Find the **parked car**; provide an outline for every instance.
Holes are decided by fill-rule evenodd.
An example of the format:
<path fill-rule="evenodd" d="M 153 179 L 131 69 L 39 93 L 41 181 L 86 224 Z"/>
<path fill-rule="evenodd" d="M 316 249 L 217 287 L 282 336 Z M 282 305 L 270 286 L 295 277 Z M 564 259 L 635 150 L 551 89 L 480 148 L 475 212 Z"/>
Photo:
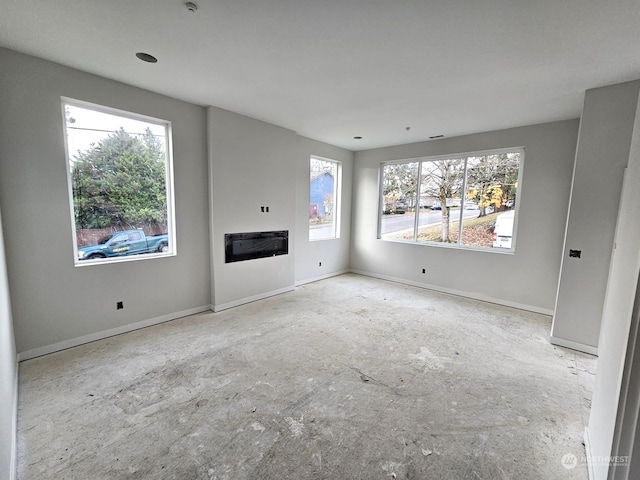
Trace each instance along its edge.
<path fill-rule="evenodd" d="M 396 201 L 395 208 L 395 214 L 403 214 L 407 211 L 408 207 L 408 204 L 405 199 L 400 199 Z"/>
<path fill-rule="evenodd" d="M 98 244 L 85 246 L 78 248 L 78 259 L 81 260 L 105 258 L 148 253 L 157 252 L 167 252 L 169 248 L 168 234 L 162 234 L 150 236 L 146 236 L 142 230 L 125 230 L 123 231 L 118 231 L 101 239 Z"/>
<path fill-rule="evenodd" d="M 479 206 L 474 202 L 465 202 L 464 205 L 464 209 L 467 210 L 479 210 Z"/>
<path fill-rule="evenodd" d="M 496 218 L 495 225 L 492 236 L 493 241 L 492 246 L 495 248 L 501 248 L 512 249 L 512 241 L 514 222 L 514 217 L 515 211 L 511 210 L 506 212 L 498 214 Z"/>

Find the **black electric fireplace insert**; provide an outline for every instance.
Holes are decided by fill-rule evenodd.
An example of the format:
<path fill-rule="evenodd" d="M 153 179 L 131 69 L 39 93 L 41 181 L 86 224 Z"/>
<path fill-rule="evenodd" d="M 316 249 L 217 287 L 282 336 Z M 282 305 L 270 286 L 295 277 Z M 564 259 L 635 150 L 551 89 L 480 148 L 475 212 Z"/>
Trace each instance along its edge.
<path fill-rule="evenodd" d="M 288 254 L 288 230 L 280 231 L 256 232 L 225 234 L 225 263 L 228 263 Z"/>

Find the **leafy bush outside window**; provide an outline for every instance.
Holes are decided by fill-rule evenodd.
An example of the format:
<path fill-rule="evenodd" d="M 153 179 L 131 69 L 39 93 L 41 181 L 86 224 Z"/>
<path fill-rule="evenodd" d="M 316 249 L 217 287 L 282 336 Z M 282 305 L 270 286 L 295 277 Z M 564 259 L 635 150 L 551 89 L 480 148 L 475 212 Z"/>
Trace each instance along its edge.
<path fill-rule="evenodd" d="M 73 241 L 76 265 L 105 262 L 115 259 L 173 255 L 175 251 L 173 223 L 172 178 L 170 147 L 170 122 L 63 98 L 64 123 L 72 218 L 74 232 Z"/>

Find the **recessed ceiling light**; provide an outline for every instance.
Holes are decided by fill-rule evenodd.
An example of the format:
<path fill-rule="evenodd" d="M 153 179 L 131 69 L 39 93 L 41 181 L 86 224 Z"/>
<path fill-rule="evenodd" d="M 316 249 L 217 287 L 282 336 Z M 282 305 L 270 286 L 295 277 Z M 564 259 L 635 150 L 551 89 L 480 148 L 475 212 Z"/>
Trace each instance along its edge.
<path fill-rule="evenodd" d="M 157 58 L 147 53 L 141 52 L 137 52 L 136 55 L 137 58 L 145 62 L 151 63 L 155 63 L 158 61 Z"/>
<path fill-rule="evenodd" d="M 360 140 L 364 137 L 360 136 L 354 136 L 353 138 L 357 140 Z"/>
<path fill-rule="evenodd" d="M 444 138 L 444 135 L 437 135 L 433 136 L 430 136 L 429 139 L 433 139 Z"/>

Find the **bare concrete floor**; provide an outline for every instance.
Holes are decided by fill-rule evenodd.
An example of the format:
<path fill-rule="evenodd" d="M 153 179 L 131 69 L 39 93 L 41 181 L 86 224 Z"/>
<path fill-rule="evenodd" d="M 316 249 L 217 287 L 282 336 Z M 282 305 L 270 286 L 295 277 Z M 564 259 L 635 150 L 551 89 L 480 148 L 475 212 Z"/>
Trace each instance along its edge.
<path fill-rule="evenodd" d="M 18 479 L 337 479 L 587 479 L 582 440 L 590 403 L 596 361 L 593 357 L 549 345 L 550 317 L 354 275 L 346 275 L 300 287 L 295 291 L 216 314 L 200 314 L 21 363 L 20 372 Z M 574 469 L 564 468 L 561 458 L 570 453 L 579 459 Z"/>

